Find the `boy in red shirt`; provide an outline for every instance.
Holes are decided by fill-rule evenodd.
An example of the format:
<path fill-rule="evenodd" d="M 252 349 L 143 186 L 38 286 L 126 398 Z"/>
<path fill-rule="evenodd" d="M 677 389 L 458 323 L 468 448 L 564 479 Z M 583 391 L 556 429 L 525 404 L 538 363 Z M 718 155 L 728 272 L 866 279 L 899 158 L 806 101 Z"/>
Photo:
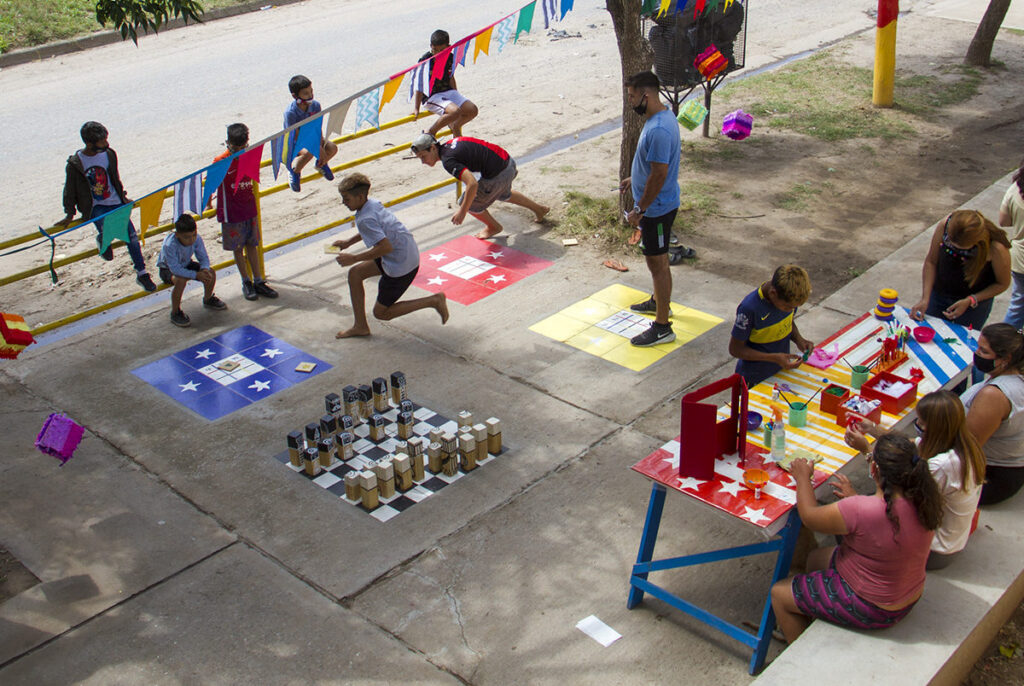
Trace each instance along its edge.
<path fill-rule="evenodd" d="M 242 280 L 243 294 L 246 300 L 255 300 L 261 295 L 268 298 L 278 298 L 278 293 L 267 284 L 261 271 L 259 257 L 260 229 L 257 219 L 257 208 L 252 179 L 244 179 L 235 187 L 238 163 L 237 157 L 231 164 L 223 181 L 217 190 L 217 219 L 222 225 L 222 248 L 233 252 L 235 262 Z M 226 151 L 216 157 L 213 161 L 219 161 L 248 147 L 249 130 L 242 122 L 227 126 Z"/>

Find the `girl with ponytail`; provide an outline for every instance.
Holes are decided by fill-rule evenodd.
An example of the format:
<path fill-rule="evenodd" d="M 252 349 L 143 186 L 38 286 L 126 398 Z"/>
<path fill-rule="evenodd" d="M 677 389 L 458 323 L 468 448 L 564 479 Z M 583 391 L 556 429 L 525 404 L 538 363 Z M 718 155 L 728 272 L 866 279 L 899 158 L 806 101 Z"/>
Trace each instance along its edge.
<path fill-rule="evenodd" d="M 945 318 L 955 323 L 980 329 L 990 315 L 994 297 L 1006 290 L 1011 285 L 1010 244 L 1005 232 L 976 210 L 956 210 L 936 226 L 922 272 L 922 298 L 911 310 L 911 316 L 920 321 L 926 315 Z"/>
<path fill-rule="evenodd" d="M 813 465 L 803 459 L 794 460 L 791 471 L 797 485 L 797 506 L 800 518 L 809 529 L 822 533 L 843 535 L 839 546 L 815 549 L 807 558 L 807 572 L 776 583 L 772 588 L 771 599 L 778 622 L 788 642 L 795 640 L 814 618 L 860 629 L 877 629 L 892 626 L 908 614 L 923 592 L 926 564 L 933 535 L 942 518 L 941 496 L 926 463 L 909 440 L 893 433 L 879 437 L 869 458 L 869 471 L 877 486 L 873 496 L 853 495 L 827 505 L 819 505 L 815 500 L 812 482 Z"/>
<path fill-rule="evenodd" d="M 982 330 L 974 356 L 974 368 L 989 377 L 969 388 L 960 396 L 967 411 L 967 426 L 981 446 L 986 458 L 986 481 L 981 492 L 980 505 L 989 505 L 1008 499 L 1019 491 L 1024 484 L 1024 375 L 1024 335 L 1008 323 L 986 325 Z"/>

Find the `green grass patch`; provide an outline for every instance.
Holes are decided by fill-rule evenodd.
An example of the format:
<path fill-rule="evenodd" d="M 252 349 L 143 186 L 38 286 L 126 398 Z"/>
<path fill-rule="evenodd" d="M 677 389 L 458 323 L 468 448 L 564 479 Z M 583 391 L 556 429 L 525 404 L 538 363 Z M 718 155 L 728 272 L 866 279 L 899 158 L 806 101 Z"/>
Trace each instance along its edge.
<path fill-rule="evenodd" d="M 632 233 L 632 229 L 622 221 L 621 214 L 618 205 L 618 196 L 596 198 L 577 191 L 567 191 L 564 196 L 567 204 L 563 216 L 554 229 L 557 234 L 576 238 L 582 242 L 587 242 L 604 251 L 618 253 L 632 251 L 636 249 L 626 245 L 626 241 Z"/>
<path fill-rule="evenodd" d="M 839 62 L 828 50 L 806 59 L 797 61 L 779 70 L 763 74 L 732 84 L 726 92 L 730 102 L 744 102 L 743 109 L 755 116 L 755 126 L 769 126 L 792 131 L 827 141 L 836 141 L 863 138 L 893 139 L 911 134 L 914 129 L 887 110 L 871 106 L 872 70 Z"/>
<path fill-rule="evenodd" d="M 95 14 L 95 0 L 0 0 L 0 52 L 29 47 L 89 34 L 104 29 L 97 21 Z M 206 0 L 202 3 L 205 11 L 219 8 L 244 4 L 244 0 Z"/>
<path fill-rule="evenodd" d="M 792 211 L 801 211 L 807 208 L 811 199 L 821 194 L 823 189 L 812 186 L 810 182 L 802 182 L 793 185 L 790 189 L 776 196 L 773 203 L 777 207 Z"/>
<path fill-rule="evenodd" d="M 736 145 L 734 141 L 719 137 L 705 139 L 683 139 L 681 146 L 681 165 L 701 170 L 715 168 L 722 163 L 735 160 L 744 156 L 744 152 L 741 146 Z"/>
<path fill-rule="evenodd" d="M 981 74 L 977 69 L 964 65 L 953 65 L 943 69 L 942 76 L 924 75 L 914 75 L 899 77 L 894 82 L 896 107 L 911 114 L 925 118 L 935 118 L 941 109 L 970 100 L 977 94 L 983 79 Z"/>

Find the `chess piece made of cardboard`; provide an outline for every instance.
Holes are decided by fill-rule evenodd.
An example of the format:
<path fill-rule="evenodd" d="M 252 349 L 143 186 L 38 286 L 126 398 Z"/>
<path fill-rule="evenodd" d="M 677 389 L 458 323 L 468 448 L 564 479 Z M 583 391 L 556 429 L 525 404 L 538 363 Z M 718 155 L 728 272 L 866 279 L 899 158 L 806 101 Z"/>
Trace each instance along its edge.
<path fill-rule="evenodd" d="M 413 487 L 413 478 L 412 461 L 409 455 L 404 453 L 399 453 L 395 455 L 393 462 L 395 477 L 396 488 L 401 492 L 407 491 Z"/>
<path fill-rule="evenodd" d="M 346 431 L 352 433 L 356 424 L 352 416 L 347 414 L 343 414 L 338 417 L 338 431 L 341 432 Z"/>
<path fill-rule="evenodd" d="M 457 423 L 460 431 L 473 425 L 473 414 L 467 410 L 463 410 L 458 414 Z"/>
<path fill-rule="evenodd" d="M 360 493 L 362 505 L 368 510 L 372 510 L 377 508 L 379 504 L 379 496 L 376 476 L 372 471 L 366 470 L 360 473 Z"/>
<path fill-rule="evenodd" d="M 343 388 L 342 394 L 343 402 L 343 409 L 345 414 L 351 417 L 355 426 L 358 426 L 361 422 L 361 417 L 359 413 L 359 396 L 358 389 L 354 386 L 350 385 Z"/>
<path fill-rule="evenodd" d="M 287 436 L 287 442 L 290 464 L 295 467 L 299 468 L 303 468 L 303 452 L 305 448 L 305 444 L 302 433 L 297 430 L 290 432 Z"/>
<path fill-rule="evenodd" d="M 421 482 L 425 480 L 424 457 L 423 452 L 410 455 L 412 463 L 412 477 L 414 481 Z"/>
<path fill-rule="evenodd" d="M 378 489 L 381 497 L 385 499 L 392 498 L 395 494 L 395 477 L 393 463 L 391 459 L 385 459 L 375 465 L 374 470 L 378 480 Z"/>
<path fill-rule="evenodd" d="M 401 412 L 398 417 L 397 428 L 397 434 L 399 438 L 406 440 L 413 436 L 413 429 L 414 423 L 413 414 L 409 412 Z"/>
<path fill-rule="evenodd" d="M 342 413 L 343 407 L 342 397 L 336 393 L 330 393 L 325 395 L 325 409 L 327 413 L 336 415 Z"/>
<path fill-rule="evenodd" d="M 459 463 L 462 471 L 467 472 L 471 471 L 477 467 L 477 444 L 473 435 L 467 432 L 463 432 L 458 438 L 459 444 Z"/>
<path fill-rule="evenodd" d="M 436 442 L 431 442 L 427 449 L 428 462 L 427 466 L 431 473 L 438 474 L 442 469 L 442 447 L 440 443 Z"/>
<path fill-rule="evenodd" d="M 376 412 L 381 413 L 385 412 L 389 408 L 388 399 L 388 392 L 387 381 L 381 377 L 377 377 L 372 382 L 373 405 Z"/>
<path fill-rule="evenodd" d="M 359 411 L 360 415 L 364 420 L 369 418 L 373 413 L 373 404 L 372 406 L 373 396 L 372 390 L 369 385 L 363 384 L 358 387 L 359 407 Z"/>
<path fill-rule="evenodd" d="M 392 401 L 397 407 L 402 401 L 407 399 L 406 378 L 403 372 L 397 371 L 390 374 L 391 398 Z"/>
<path fill-rule="evenodd" d="M 320 421 L 321 439 L 333 439 L 338 431 L 338 424 L 336 416 L 332 414 L 326 414 L 321 417 Z"/>
<path fill-rule="evenodd" d="M 305 426 L 305 440 L 307 445 L 315 446 L 316 442 L 321 439 L 321 433 L 319 423 L 310 423 Z"/>
<path fill-rule="evenodd" d="M 338 458 L 342 460 L 349 460 L 353 458 L 354 454 L 353 444 L 354 442 L 354 435 L 348 431 L 343 431 L 338 433 L 335 439 L 337 446 L 338 454 Z"/>
<path fill-rule="evenodd" d="M 345 474 L 344 481 L 346 498 L 354 502 L 360 500 L 361 496 L 360 475 L 358 471 L 353 470 Z"/>
<path fill-rule="evenodd" d="M 487 441 L 488 444 L 487 449 L 490 454 L 495 455 L 501 452 L 502 446 L 502 437 L 501 424 L 499 418 L 491 417 L 486 422 L 488 436 Z"/>
<path fill-rule="evenodd" d="M 305 449 L 304 454 L 304 471 L 310 476 L 317 476 L 320 472 L 320 467 L 318 450 L 314 445 Z"/>
<path fill-rule="evenodd" d="M 370 416 L 368 421 L 369 425 L 369 431 L 370 439 L 375 442 L 383 441 L 386 437 L 385 432 L 385 427 L 386 421 L 382 415 L 375 413 Z"/>
<path fill-rule="evenodd" d="M 477 453 L 476 456 L 477 461 L 482 461 L 487 459 L 488 450 L 487 435 L 487 429 L 485 424 L 479 423 L 472 426 L 472 433 L 475 440 Z"/>
<path fill-rule="evenodd" d="M 334 440 L 331 438 L 322 438 L 317 444 L 317 451 L 320 465 L 324 470 L 328 469 L 332 466 L 334 459 Z"/>

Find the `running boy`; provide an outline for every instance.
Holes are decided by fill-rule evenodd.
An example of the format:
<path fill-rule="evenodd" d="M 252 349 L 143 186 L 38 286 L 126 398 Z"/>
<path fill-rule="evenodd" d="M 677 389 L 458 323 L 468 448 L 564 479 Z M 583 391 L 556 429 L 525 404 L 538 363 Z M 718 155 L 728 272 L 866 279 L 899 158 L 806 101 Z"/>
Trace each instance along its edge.
<path fill-rule="evenodd" d="M 333 245 L 344 251 L 362 239 L 368 250 L 360 253 L 341 252 L 336 259 L 340 266 L 351 266 L 348 277 L 354 320 L 352 328 L 337 333 L 336 338 L 370 335 L 365 309 L 365 294 L 363 280 L 380 275 L 377 298 L 372 313 L 379 320 L 386 321 L 428 307 L 435 309 L 441 317 L 442 324 L 446 323 L 449 317 L 445 293 L 437 293 L 430 296 L 402 302 L 398 302 L 413 281 L 419 269 L 419 251 L 414 239 L 406 227 L 378 201 L 368 198 L 370 179 L 361 173 L 354 173 L 345 177 L 338 186 L 343 202 L 348 209 L 354 211 L 358 235 L 337 241 Z"/>
<path fill-rule="evenodd" d="M 321 105 L 314 98 L 311 80 L 304 75 L 296 75 L 289 80 L 289 88 L 294 100 L 285 112 L 284 119 L 284 127 L 287 128 L 321 112 Z M 322 137 L 320 148 L 317 152 L 315 166 L 324 178 L 330 181 L 335 178 L 328 162 L 337 152 L 337 145 L 330 140 Z M 298 151 L 288 169 L 290 176 L 290 188 L 296 192 L 300 192 L 301 171 L 308 162 L 314 158 L 312 151 L 304 150 Z M 297 137 L 297 129 L 289 134 L 289 146 L 293 145 Z"/>
<path fill-rule="evenodd" d="M 261 270 L 259 257 L 260 229 L 257 220 L 257 207 L 252 180 L 247 178 L 236 183 L 238 163 L 237 157 L 231 164 L 222 183 L 217 190 L 217 220 L 221 223 L 223 248 L 232 252 L 242 281 L 243 293 L 246 300 L 257 300 L 260 295 L 272 299 L 278 297 L 278 293 L 267 284 Z M 249 130 L 242 122 L 227 126 L 226 151 L 214 158 L 215 163 L 246 148 L 249 140 Z"/>
<path fill-rule="evenodd" d="M 114 210 L 129 202 L 119 176 L 116 152 L 109 146 L 107 129 L 99 122 L 89 121 L 81 126 L 80 134 L 85 147 L 68 157 L 66 168 L 66 180 L 63 192 L 63 205 L 67 215 L 55 224 L 64 227 L 70 224 L 78 209 L 84 220 L 93 218 Z M 137 274 L 137 283 L 146 291 L 156 291 L 156 286 L 147 271 L 140 244 L 134 225 L 128 221 L 128 251 Z M 96 222 L 98 246 L 102 246 L 103 220 Z M 113 258 L 111 245 L 99 255 L 108 262 Z"/>
<path fill-rule="evenodd" d="M 454 72 L 454 55 L 449 51 L 441 78 L 435 79 L 430 89 L 429 97 L 421 91 L 417 91 L 414 98 L 414 114 L 418 115 L 422 106 L 440 117 L 425 131 L 433 137 L 446 126 L 450 126 L 453 135 L 457 137 L 462 135 L 462 126 L 476 117 L 478 113 L 478 107 L 458 92 Z M 421 62 L 450 48 L 450 41 L 448 33 L 442 30 L 435 30 L 430 37 L 430 50 L 419 58 Z M 427 69 L 433 72 L 434 62 L 432 58 Z"/>
<path fill-rule="evenodd" d="M 811 292 L 810 278 L 804 269 L 795 265 L 785 265 L 776 269 L 770 281 L 764 283 L 756 290 L 745 297 L 738 307 L 729 345 L 729 354 L 738 359 L 735 371 L 745 379 L 748 387 L 752 387 L 783 369 L 794 369 L 802 363 L 802 356 L 790 354 L 790 340 L 794 342 L 801 352 L 808 353 L 814 349 L 814 344 L 801 336 L 794 320 L 795 310 L 806 302 Z"/>
<path fill-rule="evenodd" d="M 175 221 L 175 231 L 164 238 L 158 261 L 159 275 L 163 283 L 173 286 L 171 297 L 171 322 L 180 327 L 187 327 L 191 325 L 190 318 L 180 308 L 181 297 L 189 280 L 200 281 L 204 287 L 203 305 L 208 309 L 219 310 L 227 309 L 227 305 L 214 294 L 216 274 L 211 268 L 203 240 L 198 234 L 196 221 L 191 214 L 183 214 Z"/>

